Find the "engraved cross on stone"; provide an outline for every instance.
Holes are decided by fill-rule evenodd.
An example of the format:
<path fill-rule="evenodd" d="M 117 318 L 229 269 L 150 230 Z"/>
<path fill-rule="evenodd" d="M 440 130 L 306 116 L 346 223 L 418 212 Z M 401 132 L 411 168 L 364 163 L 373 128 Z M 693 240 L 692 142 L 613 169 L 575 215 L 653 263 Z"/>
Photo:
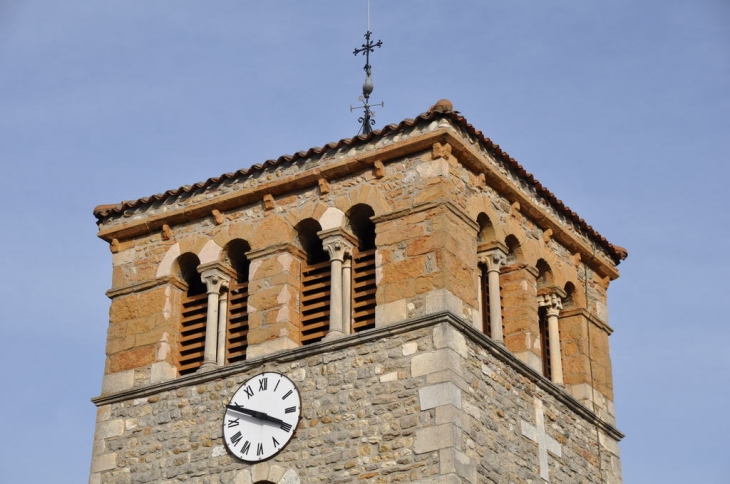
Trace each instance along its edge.
<path fill-rule="evenodd" d="M 538 445 L 540 475 L 543 480 L 549 483 L 548 460 L 548 451 L 557 457 L 561 457 L 562 453 L 562 449 L 560 443 L 545 433 L 545 427 L 543 407 L 543 402 L 535 396 L 535 403 L 536 423 L 535 427 L 526 421 L 522 420 L 521 425 L 522 434 L 526 437 L 534 442 Z"/>

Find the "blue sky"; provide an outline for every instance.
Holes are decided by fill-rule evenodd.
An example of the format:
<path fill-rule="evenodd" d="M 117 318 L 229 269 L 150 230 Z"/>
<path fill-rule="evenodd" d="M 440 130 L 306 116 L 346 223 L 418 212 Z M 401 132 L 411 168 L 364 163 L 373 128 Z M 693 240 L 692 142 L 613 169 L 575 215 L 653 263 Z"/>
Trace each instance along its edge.
<path fill-rule="evenodd" d="M 357 100 L 363 77 L 363 59 L 352 56 L 366 29 L 366 0 L 158 1 L 0 1 L 0 268 L 2 396 L 0 400 L 0 482 L 86 482 L 96 409 L 88 399 L 100 393 L 112 260 L 106 244 L 97 238 L 93 207 L 146 196 L 357 134 L 357 116 L 348 110 Z M 418 115 L 443 97 L 609 240 L 630 250 L 620 269 L 623 276 L 609 288 L 618 428 L 626 434 L 621 446 L 625 483 L 723 483 L 730 473 L 726 408 L 730 397 L 730 325 L 727 317 L 730 224 L 727 182 L 730 172 L 730 3 L 724 0 L 508 1 L 372 0 L 372 31 L 385 45 L 373 55 L 374 102 L 385 101 L 385 108 L 377 108 L 377 127 Z"/>

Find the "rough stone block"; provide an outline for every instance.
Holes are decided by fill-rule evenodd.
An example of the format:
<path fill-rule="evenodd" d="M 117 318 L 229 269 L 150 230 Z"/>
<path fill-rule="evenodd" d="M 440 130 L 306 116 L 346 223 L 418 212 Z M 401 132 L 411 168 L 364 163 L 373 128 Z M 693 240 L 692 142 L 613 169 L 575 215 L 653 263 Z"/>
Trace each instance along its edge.
<path fill-rule="evenodd" d="M 442 323 L 433 328 L 434 346 L 436 348 L 452 348 L 459 356 L 466 358 L 468 357 L 468 347 L 465 336 L 448 323 Z"/>
<path fill-rule="evenodd" d="M 102 383 L 102 394 L 105 395 L 119 392 L 131 389 L 134 385 L 134 369 L 120 372 L 104 375 Z"/>
<path fill-rule="evenodd" d="M 99 455 L 95 456 L 92 460 L 91 467 L 91 472 L 95 473 L 116 468 L 117 458 L 117 453 L 109 453 L 107 454 Z"/>
<path fill-rule="evenodd" d="M 416 454 L 420 454 L 454 446 L 456 441 L 456 428 L 451 424 L 446 424 L 419 429 L 415 434 L 414 451 Z"/>
<path fill-rule="evenodd" d="M 156 383 L 173 380 L 177 377 L 177 368 L 173 365 L 165 361 L 162 361 L 151 364 L 150 379 L 151 383 Z"/>
<path fill-rule="evenodd" d="M 443 405 L 452 405 L 461 409 L 461 402 L 462 398 L 461 391 L 457 386 L 449 382 L 445 382 L 424 387 L 419 390 L 419 398 L 421 410 L 425 410 Z"/>
<path fill-rule="evenodd" d="M 381 327 L 386 326 L 406 320 L 408 312 L 407 309 L 407 304 L 406 300 L 399 300 L 376 306 L 376 327 Z"/>
<path fill-rule="evenodd" d="M 249 345 L 246 353 L 247 359 L 251 359 L 298 347 L 298 343 L 297 343 L 288 337 L 281 337 L 256 344 Z"/>
<path fill-rule="evenodd" d="M 411 360 L 411 377 L 417 377 L 445 370 L 450 370 L 460 375 L 461 373 L 461 360 L 458 354 L 457 354 L 449 348 L 428 352 L 414 356 Z"/>
<path fill-rule="evenodd" d="M 122 435 L 125 429 L 124 420 L 120 419 L 113 419 L 115 420 L 110 420 L 99 423 L 96 430 L 95 437 L 97 440 L 101 440 Z"/>
<path fill-rule="evenodd" d="M 468 456 L 453 448 L 440 449 L 440 468 L 441 474 L 446 474 L 455 473 L 464 478 L 471 483 L 477 483 L 477 470 L 475 465 Z"/>

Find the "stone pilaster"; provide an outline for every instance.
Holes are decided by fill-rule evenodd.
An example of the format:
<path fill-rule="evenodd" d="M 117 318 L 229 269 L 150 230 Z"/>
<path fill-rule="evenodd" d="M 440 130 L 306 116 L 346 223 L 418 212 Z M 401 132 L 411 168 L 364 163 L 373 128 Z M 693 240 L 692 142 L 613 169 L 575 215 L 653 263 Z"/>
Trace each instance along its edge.
<path fill-rule="evenodd" d="M 467 373 L 463 363 L 470 355 L 465 337 L 452 326 L 446 323 L 441 323 L 433 328 L 433 351 L 421 353 L 411 359 L 411 377 L 425 377 L 427 384 L 421 387 L 418 392 L 421 413 L 434 409 L 435 421 L 433 426 L 418 429 L 415 434 L 414 445 L 414 452 L 419 455 L 438 451 L 439 459 L 439 478 L 433 482 L 477 482 L 477 465 L 468 455 L 463 443 L 464 427 L 470 425 L 469 418 L 464 409 L 462 389 L 468 387 L 464 378 Z"/>
<path fill-rule="evenodd" d="M 476 250 L 476 238 L 477 226 L 460 208 L 448 202 L 424 203 L 416 207 L 376 218 L 376 245 L 378 249 L 376 327 L 387 326 L 408 319 L 448 311 L 462 319 L 472 321 L 478 309 L 478 300 L 474 285 L 477 271 Z"/>
<path fill-rule="evenodd" d="M 505 332 L 505 345 L 518 358 L 536 371 L 542 372 L 542 365 L 540 343 L 536 286 L 537 270 L 525 264 L 518 263 L 503 267 L 501 273 L 500 281 L 502 286 L 503 320 Z"/>
<path fill-rule="evenodd" d="M 246 255 L 250 262 L 249 271 L 249 297 L 248 301 L 249 323 L 247 358 L 252 358 L 299 346 L 300 338 L 300 323 L 299 302 L 301 267 L 306 261 L 306 254 L 300 249 L 289 243 L 279 243 L 261 249 L 250 251 Z"/>

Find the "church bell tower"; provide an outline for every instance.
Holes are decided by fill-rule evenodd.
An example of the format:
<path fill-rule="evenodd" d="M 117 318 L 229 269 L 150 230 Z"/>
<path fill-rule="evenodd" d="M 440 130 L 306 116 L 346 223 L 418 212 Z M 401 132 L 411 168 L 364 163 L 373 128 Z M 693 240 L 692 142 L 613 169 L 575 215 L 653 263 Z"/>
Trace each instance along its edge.
<path fill-rule="evenodd" d="M 146 198 L 95 207 L 99 237 L 109 244 L 113 267 L 105 367 L 100 395 L 92 399 L 98 409 L 89 483 L 96 484 L 183 482 L 232 484 L 357 483 L 620 483 L 619 432 L 615 425 L 606 292 L 627 252 L 604 238 L 514 160 L 443 100 L 415 118 Z"/>

